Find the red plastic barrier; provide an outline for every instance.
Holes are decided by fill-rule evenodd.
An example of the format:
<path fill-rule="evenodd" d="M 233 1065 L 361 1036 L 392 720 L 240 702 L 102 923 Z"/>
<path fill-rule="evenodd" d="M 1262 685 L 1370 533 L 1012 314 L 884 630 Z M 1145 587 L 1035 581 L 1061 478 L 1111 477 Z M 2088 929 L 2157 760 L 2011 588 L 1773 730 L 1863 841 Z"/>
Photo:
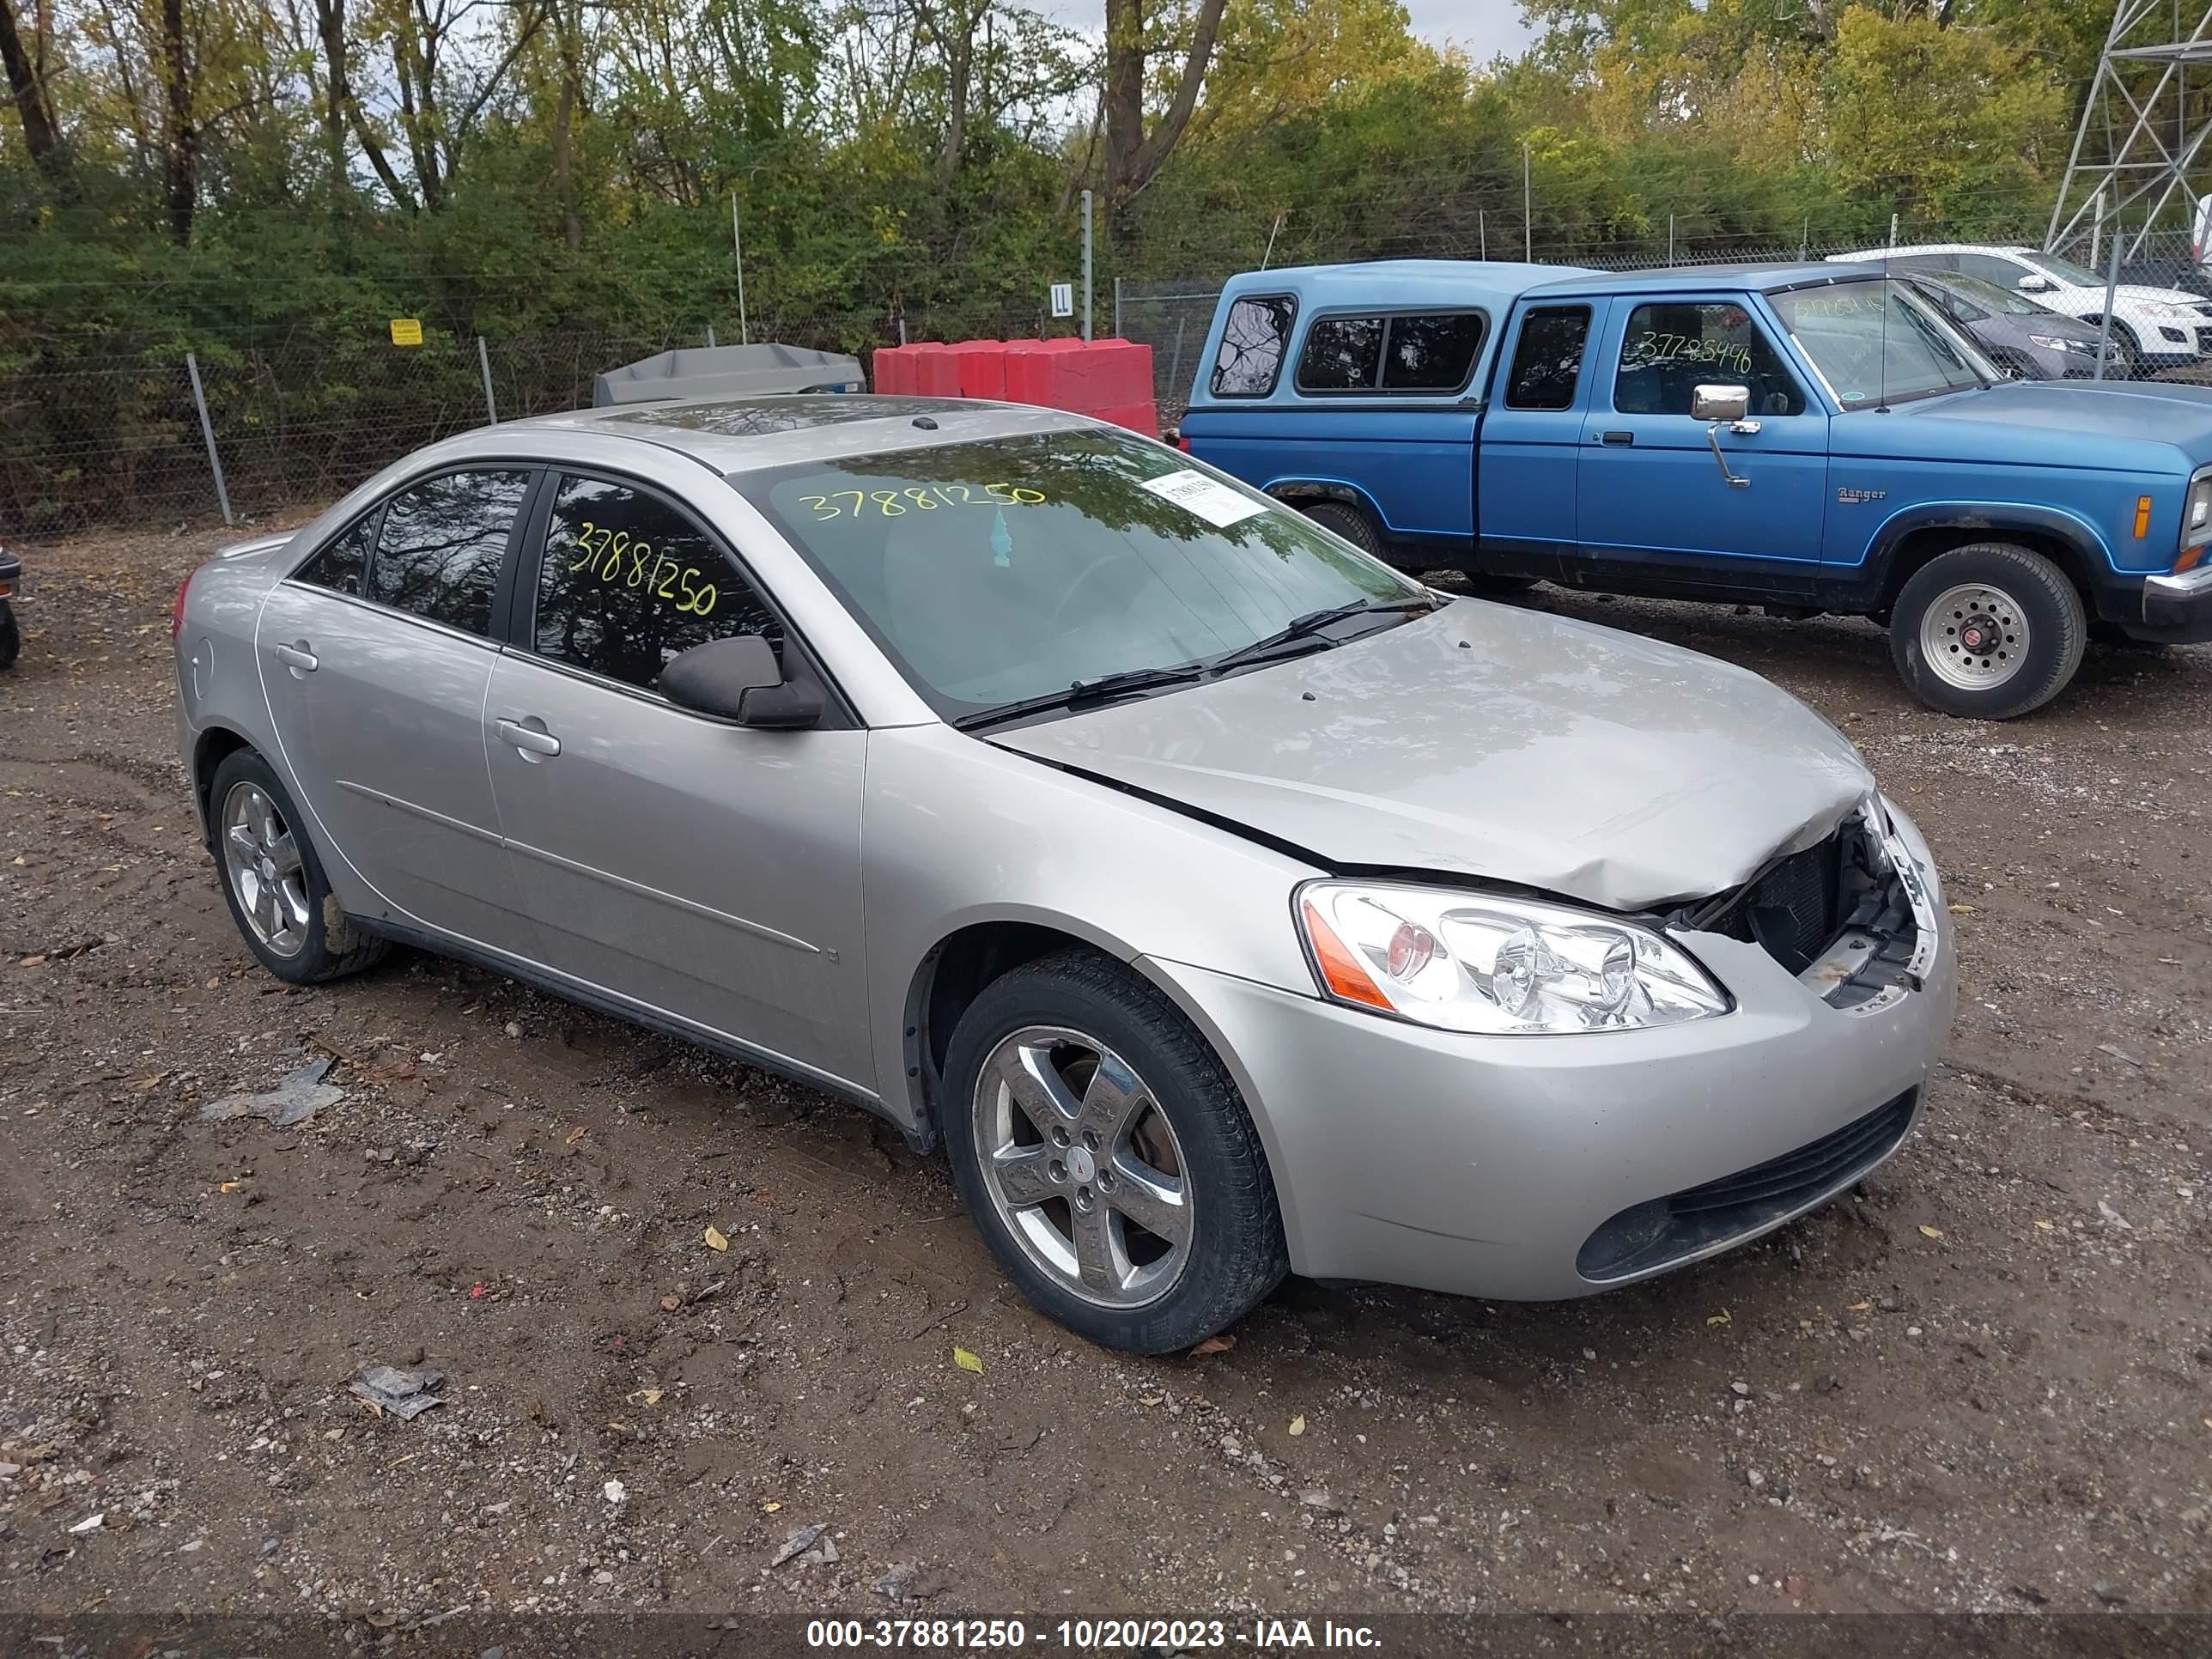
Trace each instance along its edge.
<path fill-rule="evenodd" d="M 994 340 L 980 340 L 961 343 L 952 348 L 958 360 L 959 395 L 972 398 L 1002 399 L 1006 396 L 1005 358 L 1008 343 Z"/>
<path fill-rule="evenodd" d="M 1148 401 L 1119 408 L 1092 411 L 1094 417 L 1155 439 L 1159 438 L 1160 431 L 1156 403 Z"/>
<path fill-rule="evenodd" d="M 912 346 L 879 348 L 873 355 L 874 390 L 878 394 L 894 395 L 911 393 L 914 389 L 914 361 Z"/>
<path fill-rule="evenodd" d="M 1153 393 L 1151 348 L 1120 339 L 1097 340 L 1078 353 L 1070 354 L 1055 363 L 1055 406 L 1096 416 L 1152 400 Z"/>
<path fill-rule="evenodd" d="M 1058 397 L 1058 362 L 1068 354 L 1084 350 L 1084 343 L 1073 337 L 1032 342 L 1010 343 L 1006 356 L 1007 398 L 1013 401 L 1051 407 L 1066 407 Z"/>
<path fill-rule="evenodd" d="M 940 343 L 925 342 L 909 346 L 915 372 L 910 390 L 920 396 L 957 397 L 962 395 L 961 357 L 957 348 Z"/>

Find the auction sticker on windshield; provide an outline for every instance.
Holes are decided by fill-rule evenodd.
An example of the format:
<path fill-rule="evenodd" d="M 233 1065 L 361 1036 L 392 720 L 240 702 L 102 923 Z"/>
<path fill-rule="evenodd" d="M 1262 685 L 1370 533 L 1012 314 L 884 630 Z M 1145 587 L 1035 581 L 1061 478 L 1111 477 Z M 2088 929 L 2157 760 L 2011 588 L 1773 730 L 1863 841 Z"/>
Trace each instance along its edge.
<path fill-rule="evenodd" d="M 1142 483 L 1143 489 L 1179 505 L 1217 527 L 1226 527 L 1264 511 L 1266 506 L 1194 471 L 1186 469 Z"/>

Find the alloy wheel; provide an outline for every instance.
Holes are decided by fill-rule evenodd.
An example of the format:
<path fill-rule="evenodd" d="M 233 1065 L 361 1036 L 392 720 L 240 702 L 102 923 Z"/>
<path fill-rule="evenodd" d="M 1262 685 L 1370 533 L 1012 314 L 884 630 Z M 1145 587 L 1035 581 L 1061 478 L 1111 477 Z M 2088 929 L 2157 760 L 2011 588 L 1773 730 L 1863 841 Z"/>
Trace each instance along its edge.
<path fill-rule="evenodd" d="M 1137 1073 L 1104 1043 L 1069 1028 L 1032 1026 L 1013 1031 L 994 1048 L 980 1071 L 971 1109 L 982 1180 L 994 1208 L 1025 1254 L 1073 1294 L 1102 1306 L 1128 1310 L 1155 1301 L 1172 1290 L 1190 1260 L 1194 1217 L 1182 1146 L 1156 1097 Z"/>
<path fill-rule="evenodd" d="M 296 957 L 306 946 L 310 919 L 306 872 L 296 838 L 270 796 L 256 783 L 244 781 L 233 786 L 224 799 L 221 817 L 224 872 L 239 909 L 257 942 L 276 957 Z"/>
<path fill-rule="evenodd" d="M 1922 656 L 1936 677 L 1955 688 L 1974 691 L 1991 690 L 2012 679 L 2026 663 L 2031 641 L 2029 626 L 2018 602 L 2003 590 L 1983 582 L 1958 585 L 1942 592 L 1923 612 L 1919 629 Z"/>

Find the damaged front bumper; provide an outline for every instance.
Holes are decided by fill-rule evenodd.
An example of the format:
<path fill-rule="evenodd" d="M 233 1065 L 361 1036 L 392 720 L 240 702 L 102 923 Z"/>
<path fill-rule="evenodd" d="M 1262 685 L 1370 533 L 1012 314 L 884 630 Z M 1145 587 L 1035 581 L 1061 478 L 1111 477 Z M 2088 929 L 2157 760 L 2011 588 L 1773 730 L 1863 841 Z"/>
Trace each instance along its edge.
<path fill-rule="evenodd" d="M 1871 802 L 1819 847 L 1832 848 L 1835 931 L 1795 957 L 1773 949 L 1781 920 L 1750 915 L 1777 898 L 1763 872 L 1693 927 L 1680 917 L 1669 932 L 1727 987 L 1735 1006 L 1726 1015 L 1655 1029 L 1552 1036 L 1482 1036 L 1396 1022 L 1182 963 L 1151 959 L 1146 965 L 1201 1024 L 1237 1075 L 1269 1155 L 1295 1269 L 1313 1277 L 1376 1280 L 1512 1300 L 1572 1297 L 1711 1256 L 1828 1201 L 1894 1152 L 1918 1115 L 1922 1090 L 1951 1024 L 1956 980 L 1948 918 L 1926 845 L 1905 814 Z"/>

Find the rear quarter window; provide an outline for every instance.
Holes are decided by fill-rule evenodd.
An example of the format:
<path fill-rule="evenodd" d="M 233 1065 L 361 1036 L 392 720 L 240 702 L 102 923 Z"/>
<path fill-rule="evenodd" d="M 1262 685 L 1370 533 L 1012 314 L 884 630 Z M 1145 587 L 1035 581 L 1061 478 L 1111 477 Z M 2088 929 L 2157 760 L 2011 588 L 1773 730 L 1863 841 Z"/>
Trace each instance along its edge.
<path fill-rule="evenodd" d="M 1287 295 L 1241 297 L 1231 303 L 1210 377 L 1211 393 L 1220 398 L 1260 398 L 1268 396 L 1277 386 L 1297 309 L 1296 299 Z"/>

